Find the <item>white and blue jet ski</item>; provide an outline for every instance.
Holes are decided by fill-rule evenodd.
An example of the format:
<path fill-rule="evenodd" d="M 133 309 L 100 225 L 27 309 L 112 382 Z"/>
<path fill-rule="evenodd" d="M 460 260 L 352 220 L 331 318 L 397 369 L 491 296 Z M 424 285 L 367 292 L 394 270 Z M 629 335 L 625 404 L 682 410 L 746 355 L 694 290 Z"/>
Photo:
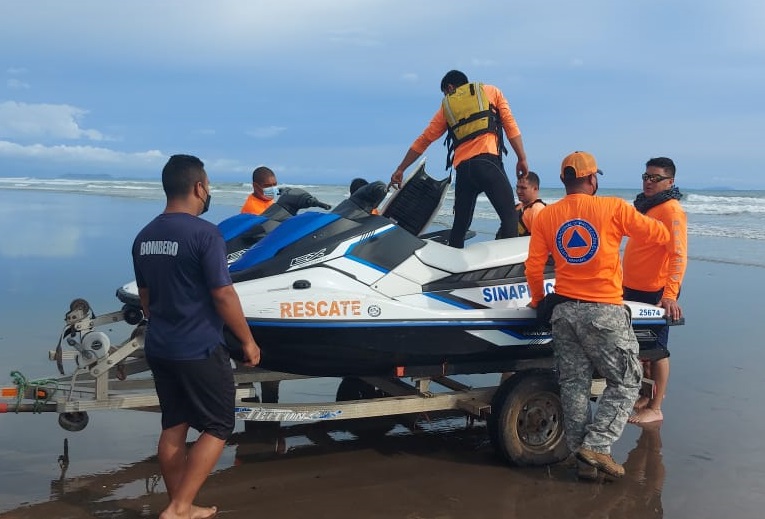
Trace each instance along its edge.
<path fill-rule="evenodd" d="M 528 308 L 530 296 L 524 274 L 529 238 L 516 238 L 476 243 L 459 250 L 419 235 L 437 211 L 449 179 L 434 182 L 421 170 L 406 182 L 410 189 L 382 209 L 382 216 L 368 214 L 385 195 L 385 185 L 379 182 L 368 184 L 358 198 L 351 197 L 329 212 L 306 212 L 285 220 L 231 263 L 229 269 L 251 330 L 262 351 L 261 368 L 311 376 L 358 376 L 388 374 L 407 369 L 431 366 L 454 366 L 447 372 L 497 372 L 504 361 L 510 364 L 520 359 L 548 358 L 552 355 L 550 331 L 537 323 L 535 310 Z M 628 301 L 641 350 L 654 347 L 657 329 L 666 324 L 663 308 Z M 138 302 L 134 283 L 120 288 L 117 296 L 128 305 Z M 546 290 L 554 289 L 553 264 L 548 265 Z M 238 348 L 235 338 L 228 336 L 229 346 L 236 359 Z M 416 215 L 406 219 L 407 204 Z"/>

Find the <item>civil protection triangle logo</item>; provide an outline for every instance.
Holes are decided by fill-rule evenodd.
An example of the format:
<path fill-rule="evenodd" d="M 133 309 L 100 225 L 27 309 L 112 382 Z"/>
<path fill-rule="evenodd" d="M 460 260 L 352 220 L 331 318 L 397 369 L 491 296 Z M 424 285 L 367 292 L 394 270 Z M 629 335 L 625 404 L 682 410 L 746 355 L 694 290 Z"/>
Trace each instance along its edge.
<path fill-rule="evenodd" d="M 556 237 L 556 248 L 567 263 L 574 264 L 580 264 L 589 261 L 597 251 L 599 246 L 599 237 L 594 227 L 587 221 L 580 219 L 574 219 L 566 222 L 559 228 Z"/>

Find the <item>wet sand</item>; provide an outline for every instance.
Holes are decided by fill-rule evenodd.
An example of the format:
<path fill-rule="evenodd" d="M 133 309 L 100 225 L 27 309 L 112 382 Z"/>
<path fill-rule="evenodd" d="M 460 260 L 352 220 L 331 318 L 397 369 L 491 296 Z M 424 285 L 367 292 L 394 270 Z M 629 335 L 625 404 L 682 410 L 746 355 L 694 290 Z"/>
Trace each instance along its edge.
<path fill-rule="evenodd" d="M 219 517 L 402 518 L 433 518 L 532 517 L 609 517 L 661 517 L 661 482 L 664 470 L 659 447 L 659 431 L 655 429 L 643 433 L 628 457 L 629 477 L 615 484 L 578 483 L 572 469 L 563 464 L 547 468 L 511 468 L 498 461 L 488 444 L 482 426 L 458 430 L 453 423 L 449 432 L 421 432 L 405 436 L 387 436 L 341 442 L 319 438 L 315 426 L 311 435 L 316 444 L 280 455 L 274 431 L 239 433 L 236 438 L 236 462 L 233 466 L 218 472 L 209 479 L 199 497 L 199 503 L 218 505 Z M 6 518 L 71 517 L 155 517 L 167 501 L 162 484 L 157 480 L 158 466 L 154 458 L 149 458 L 112 473 L 51 482 L 51 501 L 15 510 L 0 516 Z M 144 484 L 147 490 L 143 495 L 127 498 L 114 497 L 120 487 Z M 291 434 L 300 435 L 299 427 Z"/>

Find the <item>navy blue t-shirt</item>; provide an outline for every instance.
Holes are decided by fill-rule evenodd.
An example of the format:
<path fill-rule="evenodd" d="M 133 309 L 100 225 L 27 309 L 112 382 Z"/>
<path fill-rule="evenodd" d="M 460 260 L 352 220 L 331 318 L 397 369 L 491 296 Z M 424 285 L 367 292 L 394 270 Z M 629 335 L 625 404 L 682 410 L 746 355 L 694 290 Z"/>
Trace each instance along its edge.
<path fill-rule="evenodd" d="M 216 347 L 224 342 L 222 333 L 223 321 L 214 307 L 210 290 L 232 284 L 227 265 L 225 243 L 216 225 L 200 218 L 184 213 L 166 213 L 158 216 L 139 232 L 132 247 L 132 252 L 136 281 L 139 288 L 149 288 L 149 317 L 144 346 L 145 355 L 167 359 L 206 359 Z"/>

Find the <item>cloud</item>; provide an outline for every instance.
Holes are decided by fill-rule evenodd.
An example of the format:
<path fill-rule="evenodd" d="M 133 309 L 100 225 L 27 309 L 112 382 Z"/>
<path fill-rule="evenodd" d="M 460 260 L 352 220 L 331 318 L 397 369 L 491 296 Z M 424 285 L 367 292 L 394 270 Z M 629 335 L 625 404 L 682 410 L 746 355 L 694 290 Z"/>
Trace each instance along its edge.
<path fill-rule="evenodd" d="M 11 78 L 6 81 L 6 85 L 8 89 L 18 89 L 25 90 L 30 88 L 30 84 L 14 78 Z"/>
<path fill-rule="evenodd" d="M 266 139 L 276 137 L 288 129 L 286 127 L 274 126 L 269 126 L 265 127 L 262 127 L 247 131 L 246 134 L 257 139 Z"/>
<path fill-rule="evenodd" d="M 132 153 L 116 151 L 108 148 L 88 146 L 71 146 L 63 145 L 47 146 L 40 144 L 26 145 L 0 140 L 0 157 L 7 159 L 17 159 L 21 158 L 32 159 L 41 159 L 49 161 L 84 162 L 88 163 L 115 164 L 125 163 L 136 164 L 156 163 L 163 159 L 167 156 L 158 150 L 152 150 Z"/>
<path fill-rule="evenodd" d="M 415 73 L 405 73 L 401 75 L 401 79 L 406 82 L 410 82 L 414 83 L 419 81 L 419 75 Z"/>
<path fill-rule="evenodd" d="M 13 138 L 38 138 L 45 137 L 57 139 L 69 139 L 74 140 L 83 139 L 99 141 L 105 140 L 104 134 L 96 130 L 84 129 L 80 127 L 79 121 L 88 111 L 69 105 L 39 104 L 30 104 L 12 101 L 0 102 L 0 137 Z"/>

